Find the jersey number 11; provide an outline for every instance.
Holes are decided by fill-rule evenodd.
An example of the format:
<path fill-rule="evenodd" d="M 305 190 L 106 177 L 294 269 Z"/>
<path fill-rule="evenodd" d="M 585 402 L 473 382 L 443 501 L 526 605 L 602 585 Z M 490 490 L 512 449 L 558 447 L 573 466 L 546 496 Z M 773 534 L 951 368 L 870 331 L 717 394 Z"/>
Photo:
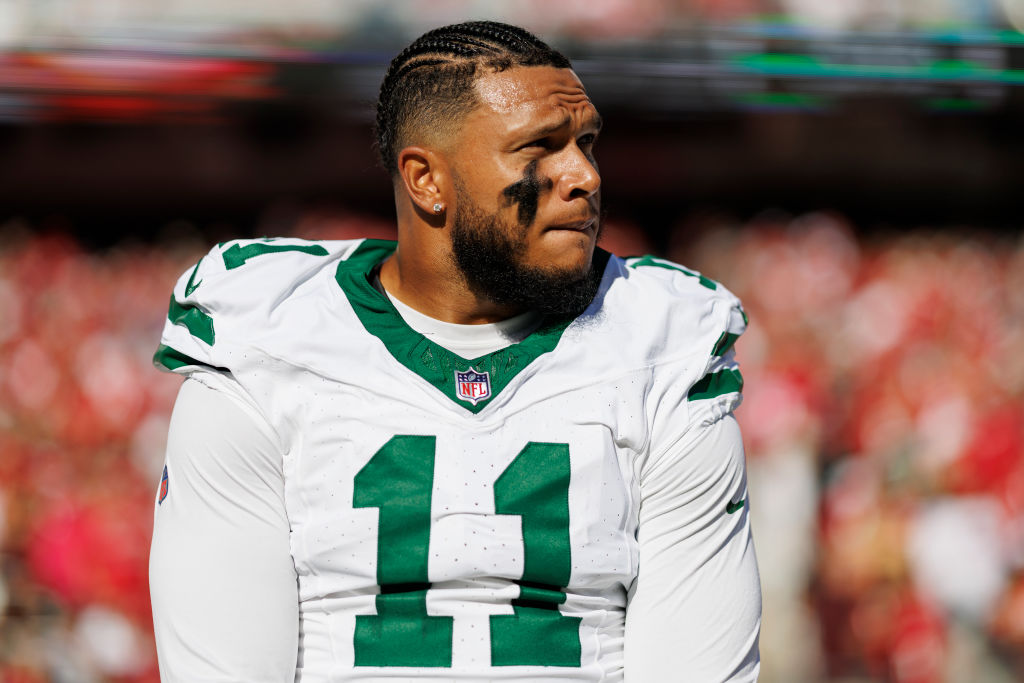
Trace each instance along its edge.
<path fill-rule="evenodd" d="M 354 639 L 355 665 L 389 667 L 450 667 L 452 658 L 453 617 L 427 615 L 426 604 L 429 544 L 436 436 L 400 435 L 391 438 L 356 475 L 354 482 L 354 508 L 376 507 L 380 510 L 376 576 L 382 592 L 376 597 L 376 615 L 357 615 Z M 519 598 L 512 601 L 514 614 L 490 616 L 491 666 L 580 666 L 579 617 L 564 616 L 557 608 L 567 598 L 561 588 L 568 584 L 571 568 L 568 495 L 570 464 L 568 444 L 529 442 L 494 483 L 495 513 L 521 516 L 524 559 Z"/>

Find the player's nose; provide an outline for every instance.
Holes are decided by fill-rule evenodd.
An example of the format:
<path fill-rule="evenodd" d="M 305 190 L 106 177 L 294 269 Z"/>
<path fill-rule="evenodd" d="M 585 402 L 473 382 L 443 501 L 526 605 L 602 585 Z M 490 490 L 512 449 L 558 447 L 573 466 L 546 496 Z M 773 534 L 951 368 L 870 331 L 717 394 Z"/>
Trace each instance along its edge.
<path fill-rule="evenodd" d="M 600 176 L 595 160 L 575 145 L 571 145 L 566 151 L 559 189 L 562 199 L 569 201 L 578 198 L 590 198 L 598 192 L 601 182 Z"/>

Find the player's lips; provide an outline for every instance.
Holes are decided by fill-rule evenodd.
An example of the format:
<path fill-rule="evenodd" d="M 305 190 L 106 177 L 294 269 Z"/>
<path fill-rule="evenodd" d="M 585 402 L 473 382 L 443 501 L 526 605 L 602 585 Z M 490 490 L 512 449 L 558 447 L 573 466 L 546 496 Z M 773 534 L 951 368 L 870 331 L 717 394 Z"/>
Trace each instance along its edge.
<path fill-rule="evenodd" d="M 593 228 L 596 222 L 596 217 L 592 216 L 584 219 L 553 225 L 548 228 L 548 230 L 565 230 L 581 232 L 585 232 Z"/>

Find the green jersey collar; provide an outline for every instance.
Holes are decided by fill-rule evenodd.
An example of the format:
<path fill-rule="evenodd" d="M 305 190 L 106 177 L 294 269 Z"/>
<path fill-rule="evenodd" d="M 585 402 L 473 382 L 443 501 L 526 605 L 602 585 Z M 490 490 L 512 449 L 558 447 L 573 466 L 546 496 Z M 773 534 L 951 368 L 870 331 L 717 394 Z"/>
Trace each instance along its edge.
<path fill-rule="evenodd" d="M 387 297 L 374 288 L 369 279 L 371 271 L 395 250 L 396 242 L 366 239 L 348 259 L 340 262 L 336 272 L 336 279 L 364 328 L 381 341 L 396 360 L 431 384 L 455 403 L 475 414 L 482 410 L 523 370 L 539 357 L 555 348 L 573 318 L 548 321 L 522 341 L 476 358 L 466 359 L 440 346 L 409 327 Z M 594 257 L 596 265 L 603 270 L 611 254 L 595 249 Z"/>

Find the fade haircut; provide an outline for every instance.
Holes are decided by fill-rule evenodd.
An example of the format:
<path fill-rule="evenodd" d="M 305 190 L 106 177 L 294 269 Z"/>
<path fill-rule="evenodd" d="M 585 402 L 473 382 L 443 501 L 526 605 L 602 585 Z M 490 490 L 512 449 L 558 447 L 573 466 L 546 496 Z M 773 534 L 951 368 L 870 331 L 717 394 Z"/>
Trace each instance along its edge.
<path fill-rule="evenodd" d="M 571 68 L 570 61 L 531 33 L 519 27 L 491 21 L 474 21 L 437 28 L 422 35 L 392 60 L 382 83 L 378 99 L 375 132 L 380 158 L 386 170 L 393 176 L 397 175 L 397 152 L 431 130 L 450 130 L 477 103 L 473 86 L 476 78 L 484 68 L 501 71 L 518 66 L 550 66 L 558 68 Z"/>

